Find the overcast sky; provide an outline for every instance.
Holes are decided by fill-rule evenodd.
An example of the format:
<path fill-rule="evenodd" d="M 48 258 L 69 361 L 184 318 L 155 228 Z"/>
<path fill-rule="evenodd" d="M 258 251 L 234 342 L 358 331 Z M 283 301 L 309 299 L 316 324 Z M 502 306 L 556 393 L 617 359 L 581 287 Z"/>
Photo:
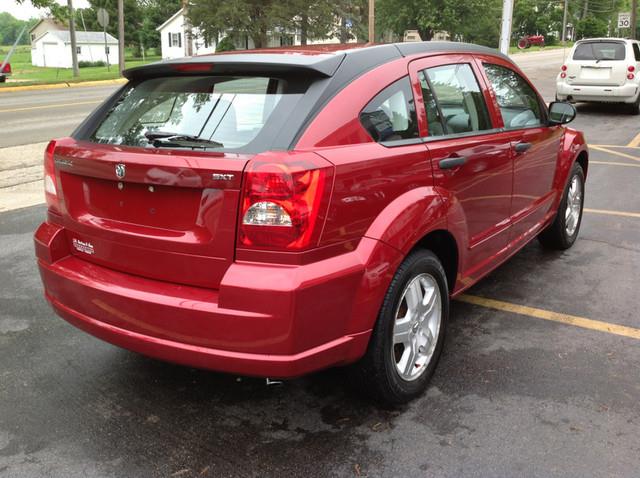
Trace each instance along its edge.
<path fill-rule="evenodd" d="M 40 18 L 46 15 L 47 9 L 42 10 L 34 8 L 30 0 L 26 0 L 20 5 L 14 0 L 0 0 L 0 12 L 10 12 L 14 17 L 25 20 L 34 17 Z M 73 6 L 76 8 L 87 8 L 89 5 L 87 0 L 73 0 Z M 67 0 L 56 0 L 57 3 L 66 5 Z"/>

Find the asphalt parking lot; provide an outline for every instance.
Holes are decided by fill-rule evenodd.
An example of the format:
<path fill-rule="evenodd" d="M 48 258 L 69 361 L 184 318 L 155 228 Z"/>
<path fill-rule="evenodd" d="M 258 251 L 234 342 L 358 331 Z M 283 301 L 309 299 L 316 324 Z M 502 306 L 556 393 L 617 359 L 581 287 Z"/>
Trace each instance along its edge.
<path fill-rule="evenodd" d="M 640 221 L 640 121 L 612 107 L 579 105 L 574 127 L 585 131 L 591 150 L 584 216 L 580 236 L 573 248 L 562 253 L 545 251 L 534 241 L 453 304 L 449 333 L 443 356 L 427 394 L 401 410 L 380 410 L 353 392 L 338 369 L 268 387 L 263 380 L 240 378 L 162 363 L 114 347 L 89 336 L 56 317 L 44 301 L 33 253 L 32 233 L 45 215 L 41 205 L 0 213 L 0 453 L 0 477 L 224 477 L 229 476 L 318 477 L 335 476 L 430 477 L 638 477 L 640 468 Z M 551 96 L 557 64 L 541 66 L 523 61 L 545 98 Z"/>

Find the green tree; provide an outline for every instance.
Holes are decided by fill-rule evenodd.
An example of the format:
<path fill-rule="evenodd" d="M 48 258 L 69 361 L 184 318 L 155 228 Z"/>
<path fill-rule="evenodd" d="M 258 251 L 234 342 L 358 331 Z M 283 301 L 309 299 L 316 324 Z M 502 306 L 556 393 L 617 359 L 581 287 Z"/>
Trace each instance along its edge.
<path fill-rule="evenodd" d="M 376 7 L 377 30 L 392 32 L 396 38 L 401 38 L 406 30 L 418 30 L 423 40 L 431 40 L 436 32 L 440 30 L 447 31 L 453 40 L 461 40 L 472 41 L 496 46 L 499 33 L 499 23 L 495 18 L 500 18 L 501 4 L 498 0 L 378 0 Z"/>
<path fill-rule="evenodd" d="M 418 30 L 423 40 L 430 40 L 436 30 L 440 29 L 443 22 L 442 14 L 437 8 L 437 0 L 378 0 L 376 3 L 376 27 L 379 32 L 388 31 L 392 32 L 395 36 L 401 38 L 406 30 Z"/>
<path fill-rule="evenodd" d="M 607 36 L 608 24 L 604 20 L 588 14 L 584 19 L 579 20 L 576 25 L 576 35 L 578 39 L 583 38 L 589 38 Z"/>
<path fill-rule="evenodd" d="M 286 30 L 294 32 L 300 32 L 302 45 L 306 45 L 308 40 L 319 39 L 326 38 L 332 30 L 336 22 L 334 7 L 335 2 L 330 0 L 291 0 L 287 2 L 278 2 L 274 4 L 274 14 L 277 18 L 276 20 L 280 27 Z"/>
<path fill-rule="evenodd" d="M 16 18 L 6 12 L 2 12 L 0 15 L 0 45 L 9 45 L 13 44 L 25 25 L 30 26 L 36 22 L 36 20 L 23 21 Z M 21 45 L 30 44 L 29 35 L 25 32 L 22 36 L 20 42 Z"/>
<path fill-rule="evenodd" d="M 563 5 L 559 2 L 549 1 L 529 0 L 518 0 L 515 5 L 513 23 L 513 37 L 518 38 L 527 35 L 540 34 L 545 35 L 547 44 L 551 44 L 555 41 L 552 32 L 562 32 Z"/>
<path fill-rule="evenodd" d="M 156 29 L 178 11 L 182 6 L 181 0 L 139 0 L 139 4 L 142 15 L 142 23 L 139 32 L 139 37 L 146 48 L 156 48 L 160 46 L 160 36 Z"/>
<path fill-rule="evenodd" d="M 256 48 L 267 47 L 267 32 L 281 25 L 282 13 L 278 0 L 241 0 L 222 2 L 218 0 L 193 0 L 188 11 L 189 20 L 194 27 L 198 27 L 206 35 L 211 38 L 227 35 L 237 39 L 245 35 L 251 37 Z"/>

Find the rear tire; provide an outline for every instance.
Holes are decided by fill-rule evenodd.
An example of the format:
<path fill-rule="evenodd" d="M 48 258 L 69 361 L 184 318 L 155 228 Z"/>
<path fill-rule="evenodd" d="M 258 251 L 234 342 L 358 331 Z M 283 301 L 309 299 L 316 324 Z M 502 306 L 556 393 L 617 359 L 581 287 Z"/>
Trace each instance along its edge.
<path fill-rule="evenodd" d="M 640 92 L 635 102 L 627 105 L 628 110 L 627 110 L 629 114 L 634 115 L 640 115 Z"/>
<path fill-rule="evenodd" d="M 442 351 L 449 313 L 449 293 L 445 272 L 438 258 L 429 250 L 417 250 L 409 255 L 399 267 L 387 291 L 365 356 L 351 367 L 351 375 L 358 387 L 358 391 L 386 406 L 394 406 L 406 403 L 422 394 L 433 374 Z"/>
<path fill-rule="evenodd" d="M 581 223 L 584 200 L 584 189 L 585 181 L 583 169 L 578 162 L 573 164 L 567 184 L 554 221 L 538 235 L 538 240 L 545 248 L 559 250 L 565 250 L 571 247 L 577 238 Z"/>

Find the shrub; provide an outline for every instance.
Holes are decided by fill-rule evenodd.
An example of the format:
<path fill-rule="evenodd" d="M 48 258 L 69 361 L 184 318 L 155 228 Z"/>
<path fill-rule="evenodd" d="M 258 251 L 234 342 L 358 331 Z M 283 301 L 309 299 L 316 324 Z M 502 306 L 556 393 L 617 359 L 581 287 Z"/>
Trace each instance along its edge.
<path fill-rule="evenodd" d="M 92 67 L 102 67 L 106 66 L 106 62 L 102 61 L 93 61 L 95 62 L 87 61 L 79 61 L 78 64 L 79 68 Z"/>
<path fill-rule="evenodd" d="M 236 49 L 233 41 L 229 36 L 225 36 L 217 45 L 216 48 L 216 52 L 232 51 Z"/>

